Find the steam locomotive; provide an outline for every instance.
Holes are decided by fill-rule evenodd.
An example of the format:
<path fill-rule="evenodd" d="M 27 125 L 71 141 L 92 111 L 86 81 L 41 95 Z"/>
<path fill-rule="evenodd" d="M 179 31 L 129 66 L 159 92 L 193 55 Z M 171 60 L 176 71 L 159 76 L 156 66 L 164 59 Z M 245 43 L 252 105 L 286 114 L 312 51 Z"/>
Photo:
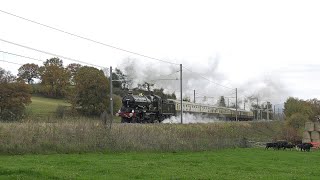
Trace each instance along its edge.
<path fill-rule="evenodd" d="M 184 113 L 186 113 L 198 115 L 202 115 L 210 118 L 210 117 L 222 120 L 230 120 L 228 121 L 236 120 L 236 111 L 237 113 L 237 119 L 240 121 L 246 121 L 253 120 L 254 117 L 253 112 L 244 110 L 237 110 L 233 108 L 219 107 L 210 105 L 198 104 L 200 103 L 183 102 L 181 107 L 181 102 L 176 100 L 170 99 L 163 99 L 159 96 L 152 94 L 146 96 L 142 94 L 134 95 L 130 93 L 122 98 L 122 106 L 116 115 L 121 117 L 121 123 L 158 123 L 163 121 L 163 120 L 180 114 L 182 109 Z"/>

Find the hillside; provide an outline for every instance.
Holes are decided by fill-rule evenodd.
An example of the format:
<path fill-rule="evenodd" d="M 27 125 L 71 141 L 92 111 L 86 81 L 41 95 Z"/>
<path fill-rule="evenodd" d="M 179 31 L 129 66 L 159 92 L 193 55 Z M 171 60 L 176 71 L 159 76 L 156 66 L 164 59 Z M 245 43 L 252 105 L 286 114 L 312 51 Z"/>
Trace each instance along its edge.
<path fill-rule="evenodd" d="M 53 116 L 56 111 L 56 110 L 59 105 L 64 106 L 69 106 L 71 105 L 64 100 L 60 99 L 56 99 L 48 98 L 38 96 L 34 96 L 31 98 L 32 102 L 31 104 L 27 106 L 27 112 L 30 117 L 37 118 L 43 118 Z"/>

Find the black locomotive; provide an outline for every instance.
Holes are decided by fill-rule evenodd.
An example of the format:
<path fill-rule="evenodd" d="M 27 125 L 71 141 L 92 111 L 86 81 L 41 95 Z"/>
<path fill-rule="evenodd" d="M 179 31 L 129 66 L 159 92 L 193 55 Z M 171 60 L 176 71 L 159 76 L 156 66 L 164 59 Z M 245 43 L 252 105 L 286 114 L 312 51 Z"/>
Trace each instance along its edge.
<path fill-rule="evenodd" d="M 153 123 L 160 122 L 167 118 L 169 118 L 175 114 L 175 107 L 174 103 L 163 99 L 159 96 L 151 94 L 146 96 L 142 94 L 136 95 L 132 95 L 132 93 L 130 93 L 122 98 L 122 106 L 117 115 L 121 117 L 121 122 L 126 123 Z"/>

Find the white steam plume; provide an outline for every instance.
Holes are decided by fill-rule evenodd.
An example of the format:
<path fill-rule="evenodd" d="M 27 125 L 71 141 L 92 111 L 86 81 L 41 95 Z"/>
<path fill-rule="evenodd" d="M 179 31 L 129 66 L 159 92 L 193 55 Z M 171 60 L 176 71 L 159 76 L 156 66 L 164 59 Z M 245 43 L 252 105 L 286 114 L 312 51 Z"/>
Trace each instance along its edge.
<path fill-rule="evenodd" d="M 187 113 L 183 113 L 183 124 L 201 123 L 207 123 L 220 122 L 222 121 L 216 118 L 210 117 L 200 115 L 196 115 Z M 167 123 L 174 124 L 181 123 L 181 121 L 180 116 L 174 117 L 176 116 L 172 116 L 171 118 L 166 119 L 161 123 Z"/>

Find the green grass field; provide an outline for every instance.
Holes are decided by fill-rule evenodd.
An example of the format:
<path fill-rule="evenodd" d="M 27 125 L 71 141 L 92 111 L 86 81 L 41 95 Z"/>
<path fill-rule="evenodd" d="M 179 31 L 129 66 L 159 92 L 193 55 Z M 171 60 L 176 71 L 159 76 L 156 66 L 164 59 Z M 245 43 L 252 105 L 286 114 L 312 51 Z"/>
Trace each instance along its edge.
<path fill-rule="evenodd" d="M 34 96 L 31 98 L 32 102 L 31 104 L 27 106 L 27 111 L 31 117 L 45 117 L 52 116 L 55 112 L 57 108 L 60 105 L 65 106 L 69 106 L 71 105 L 64 100 L 48 98 L 36 96 Z"/>
<path fill-rule="evenodd" d="M 81 154 L 64 154 L 42 155 L 17 155 L 13 156 L 3 155 L 0 156 L 0 179 L 103 179 L 319 179 L 320 175 L 319 167 L 320 155 L 320 151 L 311 152 L 285 151 L 278 151 L 253 148 L 249 149 L 229 149 L 206 152 L 190 152 L 168 153 L 103 153 Z"/>

